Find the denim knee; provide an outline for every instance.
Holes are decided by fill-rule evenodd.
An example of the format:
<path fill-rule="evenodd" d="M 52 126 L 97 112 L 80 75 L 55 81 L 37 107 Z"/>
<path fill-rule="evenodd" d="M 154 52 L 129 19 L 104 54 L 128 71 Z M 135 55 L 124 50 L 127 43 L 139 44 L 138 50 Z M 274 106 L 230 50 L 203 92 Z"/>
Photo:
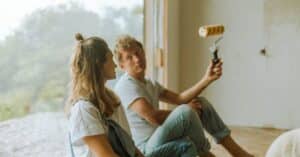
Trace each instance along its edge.
<path fill-rule="evenodd" d="M 197 112 L 189 106 L 185 104 L 178 106 L 176 109 L 176 110 L 180 110 L 180 115 L 184 117 L 183 118 L 186 120 L 189 120 L 194 118 L 198 116 Z"/>
<path fill-rule="evenodd" d="M 203 110 L 207 109 L 211 109 L 209 110 L 213 109 L 213 107 L 209 101 L 207 100 L 208 99 L 202 96 L 201 97 L 197 97 L 197 98 L 200 102 L 201 106 Z"/>

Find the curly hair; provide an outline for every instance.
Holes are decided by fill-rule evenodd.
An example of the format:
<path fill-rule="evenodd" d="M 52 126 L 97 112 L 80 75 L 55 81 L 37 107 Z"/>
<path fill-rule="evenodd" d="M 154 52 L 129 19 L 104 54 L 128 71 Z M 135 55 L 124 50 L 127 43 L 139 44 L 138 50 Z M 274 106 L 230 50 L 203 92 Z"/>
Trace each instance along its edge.
<path fill-rule="evenodd" d="M 133 48 L 137 46 L 141 48 L 143 51 L 144 49 L 142 43 L 137 40 L 133 37 L 128 35 L 124 35 L 122 36 L 121 36 L 117 39 L 114 51 L 114 54 L 116 58 L 116 60 L 118 63 L 122 60 L 121 51 L 125 51 L 129 49 Z"/>

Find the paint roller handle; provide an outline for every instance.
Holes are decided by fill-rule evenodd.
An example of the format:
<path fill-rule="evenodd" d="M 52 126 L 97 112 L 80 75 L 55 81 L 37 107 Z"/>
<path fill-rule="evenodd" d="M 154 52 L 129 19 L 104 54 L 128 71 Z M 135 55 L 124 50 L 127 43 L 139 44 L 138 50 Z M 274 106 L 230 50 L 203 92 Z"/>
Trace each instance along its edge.
<path fill-rule="evenodd" d="M 212 54 L 212 58 L 213 64 L 217 64 L 219 61 L 220 60 L 218 56 L 218 49 L 217 42 L 215 42 L 212 47 L 209 48 L 209 49 Z"/>
<path fill-rule="evenodd" d="M 215 49 L 214 53 L 213 51 L 213 58 L 212 61 L 213 59 L 213 64 L 217 64 L 220 60 L 218 56 L 218 49 Z"/>

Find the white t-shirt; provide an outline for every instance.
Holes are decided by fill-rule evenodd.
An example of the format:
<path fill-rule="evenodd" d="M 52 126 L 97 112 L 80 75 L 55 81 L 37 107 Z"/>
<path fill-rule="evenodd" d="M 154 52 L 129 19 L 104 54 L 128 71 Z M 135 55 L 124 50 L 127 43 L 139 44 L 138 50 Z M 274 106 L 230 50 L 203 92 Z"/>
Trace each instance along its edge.
<path fill-rule="evenodd" d="M 94 157 L 94 156 L 87 146 L 83 141 L 83 137 L 95 135 L 98 135 L 105 134 L 107 130 L 107 128 L 103 123 L 100 117 L 100 113 L 99 111 L 91 102 L 83 100 L 80 100 L 71 108 L 69 120 L 70 124 L 70 135 L 74 153 L 76 157 Z M 117 122 L 124 130 L 126 130 L 129 135 L 131 135 L 130 132 L 129 126 L 123 109 L 121 105 L 117 108 L 116 108 L 114 112 L 110 118 Z M 71 155 L 71 151 L 69 154 Z"/>
<path fill-rule="evenodd" d="M 164 89 L 159 83 L 153 80 L 145 78 L 145 83 L 141 82 L 132 77 L 126 72 L 119 80 L 116 85 L 114 89 L 115 93 L 120 97 L 121 103 L 125 110 L 126 115 L 128 119 L 133 138 L 134 141 L 137 147 L 141 149 L 145 143 L 157 128 L 158 127 L 151 124 L 143 118 L 130 108 L 130 105 L 136 100 L 140 98 L 144 98 L 157 110 L 159 106 L 159 96 Z"/>

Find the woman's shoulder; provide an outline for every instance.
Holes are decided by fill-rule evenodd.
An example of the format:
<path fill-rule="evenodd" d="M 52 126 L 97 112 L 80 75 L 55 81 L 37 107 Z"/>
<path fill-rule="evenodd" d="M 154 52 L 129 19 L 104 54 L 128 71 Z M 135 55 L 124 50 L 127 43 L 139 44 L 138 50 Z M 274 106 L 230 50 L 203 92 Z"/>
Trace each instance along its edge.
<path fill-rule="evenodd" d="M 90 101 L 84 100 L 80 100 L 75 103 L 71 109 L 69 120 L 69 127 L 71 135 L 71 138 L 73 142 L 78 142 L 83 143 L 82 138 L 88 136 L 104 134 L 105 132 L 105 126 L 102 122 L 99 112 L 99 111 Z"/>
<path fill-rule="evenodd" d="M 75 103 L 71 109 L 71 115 L 84 114 L 91 114 L 95 116 L 97 116 L 99 113 L 99 109 L 91 102 L 87 100 L 82 99 L 80 100 L 79 100 Z"/>
<path fill-rule="evenodd" d="M 95 105 L 91 102 L 85 99 L 82 99 L 78 100 L 78 101 L 74 103 L 73 108 L 96 108 L 97 109 Z"/>

